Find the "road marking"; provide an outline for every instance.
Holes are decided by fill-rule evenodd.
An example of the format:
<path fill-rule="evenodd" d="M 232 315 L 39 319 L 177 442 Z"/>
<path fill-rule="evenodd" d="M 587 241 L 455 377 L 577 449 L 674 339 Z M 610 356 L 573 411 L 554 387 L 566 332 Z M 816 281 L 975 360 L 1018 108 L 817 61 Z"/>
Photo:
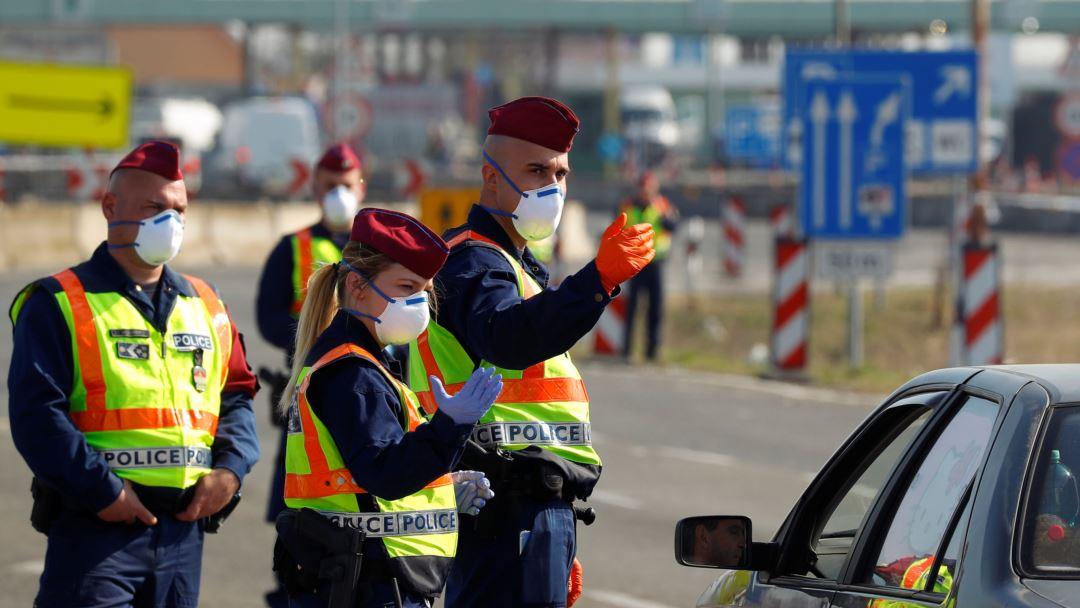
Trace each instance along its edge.
<path fill-rule="evenodd" d="M 11 571 L 20 574 L 35 575 L 39 575 L 42 573 L 44 566 L 44 560 L 30 560 L 12 564 L 7 568 Z"/>
<path fill-rule="evenodd" d="M 718 453 L 684 448 L 661 446 L 653 449 L 658 456 L 695 463 L 727 467 L 735 466 L 739 461 L 732 456 Z"/>
<path fill-rule="evenodd" d="M 641 510 L 644 505 L 641 501 L 626 495 L 614 492 L 603 490 L 594 490 L 590 496 L 588 501 L 630 510 Z"/>
<path fill-rule="evenodd" d="M 616 591 L 600 589 L 593 590 L 584 590 L 584 596 L 593 601 L 609 605 L 620 606 L 626 608 L 674 608 L 669 605 L 643 599 Z"/>
<path fill-rule="evenodd" d="M 868 410 L 880 404 L 885 395 L 852 392 L 801 385 L 740 375 L 711 372 L 692 371 L 672 366 L 654 369 L 630 368 L 626 366 L 591 361 L 580 366 L 586 372 L 586 376 L 593 374 L 624 379 L 645 380 L 655 380 L 673 384 L 697 383 L 709 386 L 749 391 L 761 394 L 767 394 L 795 401 L 812 401 L 828 405 L 856 406 Z"/>

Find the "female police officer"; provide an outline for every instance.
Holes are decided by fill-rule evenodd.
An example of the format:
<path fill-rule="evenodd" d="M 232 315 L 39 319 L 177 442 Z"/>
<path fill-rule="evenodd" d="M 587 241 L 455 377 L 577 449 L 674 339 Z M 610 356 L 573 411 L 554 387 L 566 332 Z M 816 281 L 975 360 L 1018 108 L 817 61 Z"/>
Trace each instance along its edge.
<path fill-rule="evenodd" d="M 449 252 L 443 240 L 410 216 L 381 209 L 365 209 L 357 215 L 340 263 L 321 267 L 312 276 L 299 322 L 292 380 L 280 406 L 288 409 L 285 499 L 288 508 L 278 520 L 279 544 L 274 566 L 286 581 L 292 605 L 426 606 L 440 593 L 457 547 L 457 511 L 475 514 L 493 494 L 481 472 L 451 472 L 476 421 L 485 413 L 502 388 L 501 378 L 489 369 L 478 369 L 452 398 L 437 384 L 438 412 L 425 422 L 414 394 L 388 371 L 384 346 L 413 341 L 428 325 L 431 282 Z M 362 564 L 356 577 L 355 546 L 339 552 L 340 539 L 364 534 Z"/>

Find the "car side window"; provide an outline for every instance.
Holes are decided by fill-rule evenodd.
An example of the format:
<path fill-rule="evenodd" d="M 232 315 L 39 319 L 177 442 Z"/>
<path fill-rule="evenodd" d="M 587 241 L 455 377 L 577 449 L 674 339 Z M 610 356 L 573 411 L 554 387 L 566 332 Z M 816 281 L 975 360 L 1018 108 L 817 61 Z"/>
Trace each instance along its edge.
<path fill-rule="evenodd" d="M 887 421 L 892 440 L 880 441 L 885 433 L 876 434 L 878 453 L 869 457 L 862 468 L 844 483 L 837 484 L 845 490 L 832 501 L 834 506 L 810 544 L 815 554 L 815 562 L 809 573 L 820 578 L 837 579 L 863 520 L 888 480 L 891 472 L 930 417 L 933 411 L 930 407 L 907 405 L 888 415 L 893 419 Z"/>
<path fill-rule="evenodd" d="M 947 549 L 934 584 L 929 586 L 930 570 L 956 512 L 970 485 L 986 451 L 999 408 L 997 403 L 974 396 L 968 398 L 935 439 L 904 490 L 899 505 L 893 514 L 871 571 L 864 577 L 866 582 L 878 585 L 945 593 L 951 585 L 959 545 Z M 948 544 L 959 543 L 964 529 L 962 519 Z"/>

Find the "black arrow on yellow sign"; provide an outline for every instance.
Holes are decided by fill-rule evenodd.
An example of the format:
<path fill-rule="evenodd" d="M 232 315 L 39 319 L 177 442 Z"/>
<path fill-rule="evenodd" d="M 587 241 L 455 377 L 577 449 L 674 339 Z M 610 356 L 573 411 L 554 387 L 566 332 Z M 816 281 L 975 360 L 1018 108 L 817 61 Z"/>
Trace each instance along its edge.
<path fill-rule="evenodd" d="M 108 119 L 113 113 L 115 109 L 113 101 L 109 98 L 104 96 L 99 99 L 82 99 L 38 96 L 19 94 L 11 94 L 8 98 L 8 105 L 13 108 L 35 111 L 79 113 L 86 113 L 99 115 L 103 119 Z"/>

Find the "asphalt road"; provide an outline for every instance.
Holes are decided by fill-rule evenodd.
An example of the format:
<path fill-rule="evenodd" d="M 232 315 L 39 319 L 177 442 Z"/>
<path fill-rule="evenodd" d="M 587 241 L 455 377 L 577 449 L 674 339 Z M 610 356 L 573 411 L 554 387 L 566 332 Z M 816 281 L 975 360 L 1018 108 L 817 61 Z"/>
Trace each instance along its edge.
<path fill-rule="evenodd" d="M 874 398 L 806 389 L 734 377 L 697 374 L 662 368 L 636 368 L 592 362 L 581 365 L 593 403 L 594 438 L 605 463 L 604 475 L 590 504 L 600 512 L 596 524 L 579 529 L 579 557 L 584 564 L 586 593 L 579 606 L 645 608 L 691 605 L 716 572 L 680 567 L 673 560 L 673 529 L 678 518 L 698 514 L 744 514 L 753 517 L 756 540 L 770 537 L 813 474 L 875 403 Z M 264 447 L 264 460 L 245 481 L 245 500 L 219 536 L 208 538 L 205 551 L 201 606 L 255 607 L 262 605 L 262 593 L 271 587 L 272 530 L 262 519 L 276 439 L 265 414 L 266 398 L 258 400 L 260 433 Z M 10 441 L 5 389 L 0 397 L 0 607 L 31 606 L 44 556 L 45 539 L 28 526 L 30 474 Z M 240 269 L 192 270 L 219 285 L 241 330 L 246 332 L 251 364 L 279 364 L 281 356 L 256 336 L 253 310 L 255 271 Z M 5 309 L 17 291 L 32 275 L 0 275 L 0 301 Z M 5 383 L 11 349 L 10 332 L 0 330 L 0 376 Z"/>

